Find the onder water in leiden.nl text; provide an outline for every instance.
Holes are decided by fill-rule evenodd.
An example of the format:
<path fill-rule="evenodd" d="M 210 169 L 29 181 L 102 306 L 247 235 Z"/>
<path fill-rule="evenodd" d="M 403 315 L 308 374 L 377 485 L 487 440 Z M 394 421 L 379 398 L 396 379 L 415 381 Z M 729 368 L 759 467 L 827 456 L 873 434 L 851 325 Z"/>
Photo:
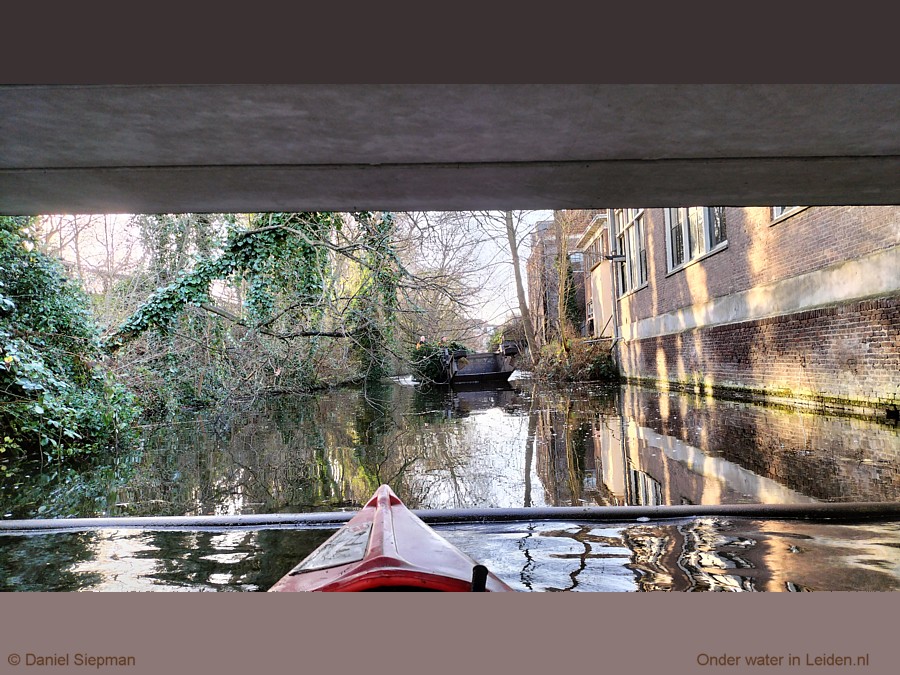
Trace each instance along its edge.
<path fill-rule="evenodd" d="M 739 665 L 754 666 L 814 666 L 830 667 L 837 666 L 869 666 L 869 654 L 853 656 L 832 654 L 814 654 L 796 655 L 792 654 L 782 655 L 732 655 L 726 654 L 712 655 L 705 653 L 699 653 L 696 660 L 700 666 L 735 666 Z"/>

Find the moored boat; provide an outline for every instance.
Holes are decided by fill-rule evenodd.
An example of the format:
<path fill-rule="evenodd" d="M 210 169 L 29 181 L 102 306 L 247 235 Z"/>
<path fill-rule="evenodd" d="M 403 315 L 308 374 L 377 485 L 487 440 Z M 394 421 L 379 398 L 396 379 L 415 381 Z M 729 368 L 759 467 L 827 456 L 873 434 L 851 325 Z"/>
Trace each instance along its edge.
<path fill-rule="evenodd" d="M 502 342 L 495 352 L 481 352 L 477 353 L 463 352 L 454 352 L 450 354 L 448 366 L 449 382 L 458 384 L 501 382 L 506 382 L 516 368 L 516 358 L 519 353 L 518 346 L 513 342 Z"/>
<path fill-rule="evenodd" d="M 507 381 L 516 368 L 511 357 L 499 352 L 484 352 L 482 353 L 470 353 L 459 355 L 453 355 L 449 365 L 449 382 L 454 383 L 460 383 L 503 382 Z"/>
<path fill-rule="evenodd" d="M 273 592 L 296 591 L 350 592 L 357 591 L 432 591 L 455 592 L 478 591 L 496 592 L 513 590 L 498 577 L 442 537 L 407 508 L 388 485 L 382 485 L 361 510 L 330 538 L 269 589 Z"/>

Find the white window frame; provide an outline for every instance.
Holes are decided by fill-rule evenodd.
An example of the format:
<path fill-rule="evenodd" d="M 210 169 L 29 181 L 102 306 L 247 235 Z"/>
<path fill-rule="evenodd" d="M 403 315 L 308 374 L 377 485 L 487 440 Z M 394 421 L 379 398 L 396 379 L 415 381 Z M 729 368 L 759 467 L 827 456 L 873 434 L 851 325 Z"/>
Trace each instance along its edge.
<path fill-rule="evenodd" d="M 772 220 L 774 221 L 779 220 L 788 216 L 801 209 L 806 208 L 802 206 L 772 206 Z"/>
<path fill-rule="evenodd" d="M 664 209 L 667 272 L 674 272 L 709 254 L 727 246 L 727 235 L 719 242 L 714 242 L 715 210 L 720 208 L 724 217 L 724 207 L 681 207 Z M 676 260 L 673 239 L 673 230 L 681 234 L 682 256 L 680 260 Z M 691 216 L 694 217 L 695 228 L 691 227 Z M 679 218 L 675 221 L 676 214 Z"/>
<path fill-rule="evenodd" d="M 617 263 L 616 275 L 618 280 L 619 297 L 648 285 L 648 271 L 646 237 L 645 210 L 641 208 L 630 208 L 628 209 L 613 209 L 616 248 L 618 253 L 625 256 L 624 262 Z"/>

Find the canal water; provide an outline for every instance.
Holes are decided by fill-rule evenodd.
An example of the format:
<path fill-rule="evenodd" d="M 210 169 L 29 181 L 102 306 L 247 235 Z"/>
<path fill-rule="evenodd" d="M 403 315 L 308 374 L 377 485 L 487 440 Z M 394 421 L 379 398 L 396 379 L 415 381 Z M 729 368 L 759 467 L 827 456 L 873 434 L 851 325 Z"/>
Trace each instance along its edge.
<path fill-rule="evenodd" d="M 144 430 L 140 450 L 73 473 L 53 465 L 8 465 L 0 486 L 0 505 L 4 519 L 86 516 L 202 515 L 356 510 L 381 483 L 388 483 L 412 509 L 601 505 L 766 504 L 900 500 L 900 431 L 893 425 L 629 386 L 578 385 L 549 387 L 521 378 L 502 388 L 421 390 L 405 379 L 374 387 L 335 390 L 307 397 L 272 400 L 223 414 L 199 413 Z M 900 522 L 847 524 L 705 517 L 615 524 L 548 522 L 436 526 L 436 530 L 520 590 L 549 591 L 664 590 L 893 590 L 900 588 Z M 264 590 L 333 532 L 327 529 L 119 530 L 0 536 L 0 590 Z"/>

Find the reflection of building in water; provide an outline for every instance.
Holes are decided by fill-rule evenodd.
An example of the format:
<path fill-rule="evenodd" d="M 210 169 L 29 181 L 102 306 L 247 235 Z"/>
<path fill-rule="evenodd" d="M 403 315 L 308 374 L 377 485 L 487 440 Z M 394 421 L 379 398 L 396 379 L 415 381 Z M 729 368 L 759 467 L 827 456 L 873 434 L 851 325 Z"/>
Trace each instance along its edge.
<path fill-rule="evenodd" d="M 601 414 L 593 425 L 591 439 L 587 452 L 590 457 L 585 463 L 592 464 L 601 484 L 592 498 L 600 504 L 619 505 L 659 505 L 663 504 L 698 503 L 697 496 L 702 489 L 703 479 L 677 463 L 671 465 L 661 453 L 651 451 L 635 437 L 634 430 L 623 426 L 619 416 Z"/>
<path fill-rule="evenodd" d="M 608 505 L 647 505 L 746 503 L 786 503 L 809 502 L 814 500 L 724 458 L 712 456 L 677 438 L 660 434 L 633 421 L 624 422 L 619 414 L 599 413 L 589 425 L 582 425 L 572 403 L 563 401 L 561 405 L 551 405 L 536 411 L 535 437 L 537 473 L 543 484 L 547 503 L 558 505 L 576 505 L 587 502 Z"/>
<path fill-rule="evenodd" d="M 802 585 L 784 580 L 798 577 L 791 567 L 797 560 L 783 540 L 765 535 L 749 536 L 743 532 L 735 532 L 730 521 L 714 518 L 696 518 L 682 524 L 650 524 L 627 527 L 623 531 L 623 541 L 633 554 L 629 568 L 635 572 L 639 591 L 750 591 L 807 590 Z"/>
<path fill-rule="evenodd" d="M 787 503 L 810 502 L 815 500 L 720 457 L 711 456 L 679 439 L 657 433 L 632 421 L 624 424 L 614 416 L 602 415 L 593 424 L 591 442 L 586 449 L 585 467 L 589 467 L 600 484 L 592 497 L 597 503 L 615 505 L 660 505 L 746 503 Z"/>
<path fill-rule="evenodd" d="M 848 525 L 823 522 L 771 521 L 713 518 L 696 518 L 680 523 L 663 523 L 629 526 L 622 530 L 623 543 L 631 552 L 631 563 L 627 566 L 635 573 L 638 591 L 729 591 L 895 590 L 897 586 L 896 530 L 882 524 Z M 852 547 L 853 556 L 846 555 Z"/>
<path fill-rule="evenodd" d="M 810 502 L 814 500 L 720 457 L 709 456 L 701 450 L 670 436 L 664 436 L 630 421 L 623 429 L 611 429 L 605 425 L 596 425 L 593 434 L 595 464 L 601 465 L 599 474 L 608 493 L 604 502 L 616 505 L 656 505 L 751 503 L 787 503 Z"/>
<path fill-rule="evenodd" d="M 638 387 L 624 387 L 623 392 L 623 410 L 633 425 L 642 430 L 638 436 L 652 446 L 662 445 L 666 455 L 702 470 L 712 469 L 729 474 L 729 485 L 744 483 L 748 474 L 769 479 L 795 493 L 826 501 L 894 501 L 900 498 L 900 432 L 895 428 L 852 418 L 828 416 L 688 395 L 669 395 Z M 759 486 L 742 486 L 742 490 L 753 496 Z M 769 492 L 773 489 L 771 483 L 765 483 Z M 733 466 L 745 470 L 737 474 Z"/>
<path fill-rule="evenodd" d="M 718 592 L 807 590 L 809 580 L 818 579 L 820 588 L 833 588 L 836 582 L 826 566 L 825 576 L 811 577 L 808 571 L 810 567 L 791 552 L 790 540 L 777 531 L 770 535 L 768 522 L 743 521 L 738 523 L 719 518 L 695 518 L 679 521 L 626 525 L 570 524 L 542 527 L 526 542 L 537 546 L 528 558 L 528 567 L 535 559 L 539 561 L 545 590 L 628 590 L 678 592 L 714 591 Z M 890 588 L 891 580 L 876 574 L 868 583 Z M 630 580 L 621 573 L 630 570 Z M 598 584 L 598 571 L 603 581 Z"/>
<path fill-rule="evenodd" d="M 626 386 L 622 400 L 624 419 L 615 411 L 593 413 L 590 436 L 584 450 L 582 498 L 599 504 L 624 505 L 759 503 L 804 503 L 817 501 L 896 500 L 900 495 L 900 474 L 898 470 L 898 430 L 861 421 L 789 412 L 749 404 L 662 393 Z"/>

